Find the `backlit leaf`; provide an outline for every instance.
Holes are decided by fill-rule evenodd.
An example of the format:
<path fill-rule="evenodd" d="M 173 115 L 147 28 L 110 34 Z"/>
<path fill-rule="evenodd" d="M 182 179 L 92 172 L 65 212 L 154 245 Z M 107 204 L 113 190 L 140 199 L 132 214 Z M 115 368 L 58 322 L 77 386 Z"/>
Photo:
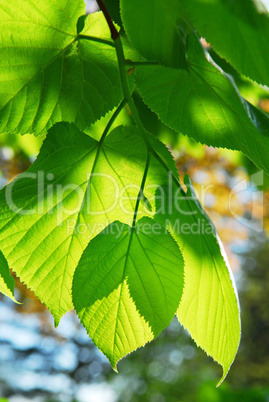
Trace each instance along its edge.
<path fill-rule="evenodd" d="M 199 34 L 207 40 L 219 54 L 232 64 L 237 69 L 243 74 L 260 83 L 269 86 L 269 72 L 268 68 L 269 60 L 269 15 L 263 4 L 258 0 L 238 0 L 234 1 L 224 0 L 191 0 L 182 0 L 183 5 Z"/>
<path fill-rule="evenodd" d="M 54 123 L 62 120 L 76 123 L 79 128 L 84 128 L 94 122 L 119 103 L 122 96 L 115 51 L 107 44 L 77 38 L 77 21 L 80 16 L 85 13 L 85 4 L 83 0 L 75 1 L 60 0 L 56 2 L 52 0 L 20 1 L 20 7 L 16 0 L 0 0 L 0 28 L 1 32 L 0 57 L 1 74 L 0 79 L 0 133 L 26 133 L 43 134 Z M 109 38 L 109 30 L 101 12 L 87 17 L 83 34 L 93 36 L 101 36 L 105 39 Z"/>
<path fill-rule="evenodd" d="M 148 342 L 158 335 L 171 321 L 178 306 L 182 294 L 183 284 L 183 260 L 177 244 L 172 237 L 162 226 L 148 218 L 142 218 L 133 229 L 129 226 L 118 221 L 114 222 L 90 242 L 83 254 L 74 275 L 73 290 L 73 298 L 75 307 L 80 319 L 93 341 L 105 354 L 109 359 L 113 368 L 122 357 Z"/>
<path fill-rule="evenodd" d="M 218 362 L 223 368 L 223 375 L 219 384 L 224 380 L 234 359 L 237 352 L 240 340 L 240 327 L 239 306 L 236 288 L 231 270 L 221 242 L 215 228 L 203 209 L 195 195 L 188 177 L 186 183 L 188 189 L 186 195 L 173 183 L 167 188 L 160 188 L 157 194 L 157 213 L 155 219 L 162 224 L 166 224 L 181 250 L 185 263 L 184 269 L 185 283 L 182 299 L 177 311 L 178 319 L 189 332 L 197 344 Z"/>
<path fill-rule="evenodd" d="M 182 26 L 183 22 L 180 4 L 177 0 L 164 1 L 162 0 L 138 0 L 134 1 L 126 0 L 121 0 L 121 13 L 124 27 L 132 43 L 141 54 L 149 60 L 158 61 L 165 65 L 177 67 L 186 65 L 185 56 L 185 37 L 184 30 Z"/>
<path fill-rule="evenodd" d="M 143 100 L 160 118 L 165 124 L 179 132 L 189 136 L 197 141 L 211 146 L 228 148 L 241 151 L 246 155 L 260 168 L 269 174 L 269 160 L 268 156 L 269 140 L 269 119 L 267 115 L 251 106 L 241 97 L 232 80 L 215 65 L 208 61 L 198 41 L 194 34 L 189 37 L 187 49 L 188 70 L 172 69 L 160 66 L 142 66 L 136 67 L 136 81 Z"/>
<path fill-rule="evenodd" d="M 72 308 L 71 288 L 73 273 L 83 251 L 91 239 L 104 229 L 107 225 L 117 219 L 131 226 L 136 201 L 147 159 L 147 150 L 145 144 L 136 127 L 119 127 L 112 131 L 100 148 L 98 142 L 78 130 L 74 125 L 67 123 L 59 123 L 50 129 L 37 159 L 31 167 L 1 191 L 0 196 L 0 246 L 11 267 L 17 274 L 51 310 L 57 324 L 63 314 Z M 155 206 L 154 194 L 159 182 L 164 180 L 165 173 L 153 157 L 149 169 L 147 190 L 145 195 L 153 210 Z M 147 203 L 141 203 L 140 216 L 152 214 Z M 167 155 L 162 149 L 161 143 L 157 143 L 160 151 Z"/>

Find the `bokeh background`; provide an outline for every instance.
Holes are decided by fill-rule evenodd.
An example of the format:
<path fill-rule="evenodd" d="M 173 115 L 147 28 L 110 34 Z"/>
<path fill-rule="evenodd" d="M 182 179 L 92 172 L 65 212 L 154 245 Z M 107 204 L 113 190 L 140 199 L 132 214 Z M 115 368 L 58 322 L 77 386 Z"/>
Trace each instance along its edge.
<path fill-rule="evenodd" d="M 168 145 L 175 158 L 181 178 L 187 173 L 192 179 L 197 195 L 217 228 L 229 258 L 239 292 L 242 324 L 242 339 L 238 354 L 225 382 L 219 388 L 215 387 L 221 375 L 221 368 L 201 350 L 197 348 L 188 334 L 175 319 L 171 324 L 156 340 L 126 357 L 118 365 L 119 375 L 112 370 L 105 356 L 94 346 L 73 311 L 64 316 L 58 328 L 54 328 L 52 316 L 27 288 L 16 279 L 16 298 L 23 303 L 19 306 L 0 294 L 0 402 L 115 402 L 184 402 L 269 401 L 269 243 L 268 239 L 269 227 L 269 177 L 260 172 L 242 153 L 203 146 L 163 126 L 141 101 L 139 95 L 135 94 L 136 104 L 145 126 Z M 27 135 L 23 137 L 14 135 L 0 137 L 0 186 L 3 186 L 30 166 L 38 153 L 43 139 Z M 209 45 L 204 42 L 213 57 L 228 73 L 232 74 L 242 94 L 251 102 L 269 113 L 269 91 L 240 76 L 211 50 Z M 107 116 L 86 131 L 98 140 L 109 117 Z M 132 117 L 124 110 L 116 124 L 128 124 L 132 122 Z M 87 1 L 87 12 L 96 11 L 97 7 L 95 1 Z"/>

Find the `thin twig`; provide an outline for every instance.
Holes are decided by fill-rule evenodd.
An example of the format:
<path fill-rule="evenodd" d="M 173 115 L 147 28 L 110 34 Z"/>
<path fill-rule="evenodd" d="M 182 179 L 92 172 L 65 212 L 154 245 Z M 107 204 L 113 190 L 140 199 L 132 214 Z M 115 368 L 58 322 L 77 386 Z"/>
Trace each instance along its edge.
<path fill-rule="evenodd" d="M 108 45 L 112 47 L 114 47 L 114 42 L 110 41 L 112 40 L 107 40 L 102 38 L 86 35 L 79 34 L 78 36 L 77 34 L 76 40 L 83 39 L 90 41 L 97 42 Z"/>
<path fill-rule="evenodd" d="M 97 0 L 97 2 L 99 6 L 101 11 L 102 11 L 104 15 L 110 30 L 111 34 L 111 38 L 114 40 L 115 40 L 119 37 L 119 33 L 116 28 L 112 20 L 104 3 L 103 4 L 103 0 Z"/>

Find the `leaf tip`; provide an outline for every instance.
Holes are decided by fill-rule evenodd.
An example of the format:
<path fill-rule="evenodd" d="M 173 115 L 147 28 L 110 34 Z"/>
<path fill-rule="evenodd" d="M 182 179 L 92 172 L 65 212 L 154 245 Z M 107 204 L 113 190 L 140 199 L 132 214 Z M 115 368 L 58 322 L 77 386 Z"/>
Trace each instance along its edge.
<path fill-rule="evenodd" d="M 117 367 L 117 363 L 116 362 L 113 366 L 112 364 L 112 370 L 113 368 L 114 372 L 118 374 L 119 372 Z"/>
<path fill-rule="evenodd" d="M 13 298 L 10 299 L 14 301 L 12 302 L 14 302 L 19 305 L 22 305 L 23 303 L 16 300 L 14 296 Z"/>
<path fill-rule="evenodd" d="M 57 328 L 58 327 L 60 322 L 60 318 L 55 316 L 54 317 L 54 327 Z"/>
<path fill-rule="evenodd" d="M 0 291 L 0 293 L 12 300 L 13 302 L 19 305 L 22 305 L 23 303 L 16 300 L 16 299 L 13 292 L 9 291 L 10 292 L 4 292 Z"/>
<path fill-rule="evenodd" d="M 216 386 L 217 389 L 224 381 L 229 371 L 230 367 L 228 369 L 223 366 L 222 365 L 223 373 L 221 379 L 219 380 Z"/>

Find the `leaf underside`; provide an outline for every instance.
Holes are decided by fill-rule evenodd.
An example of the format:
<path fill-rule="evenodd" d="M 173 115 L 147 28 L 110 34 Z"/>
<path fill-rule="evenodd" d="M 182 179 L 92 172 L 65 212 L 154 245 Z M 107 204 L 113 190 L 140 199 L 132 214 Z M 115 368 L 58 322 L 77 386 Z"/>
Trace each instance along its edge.
<path fill-rule="evenodd" d="M 187 52 L 188 70 L 175 69 L 159 66 L 140 66 L 136 68 L 136 82 L 143 100 L 159 117 L 163 122 L 173 129 L 192 138 L 201 143 L 211 146 L 227 148 L 241 151 L 251 159 L 256 165 L 269 174 L 269 162 L 267 149 L 269 148 L 269 119 L 267 114 L 257 110 L 240 96 L 231 78 L 206 59 L 205 54 L 196 36 L 193 34 L 188 37 L 187 46 Z"/>
<path fill-rule="evenodd" d="M 22 0 L 18 8 L 16 0 L 12 0 L 8 3 L 4 0 L 0 0 L 0 30 L 9 32 L 9 35 L 3 35 L 0 47 L 0 66 L 1 70 L 0 85 L 0 133 L 18 133 L 22 134 L 33 133 L 37 135 L 45 133 L 55 123 L 61 121 L 74 122 L 79 128 L 84 129 L 120 103 L 122 95 L 115 50 L 107 44 L 77 38 L 77 21 L 80 16 L 85 13 L 85 4 L 83 0 L 72 2 L 61 1 L 45 3 L 41 0 L 33 2 Z M 109 40 L 109 31 L 102 13 L 96 13 L 87 17 L 82 35 L 98 36 Z"/>
<path fill-rule="evenodd" d="M 260 2 L 252 0 L 234 1 L 210 0 L 212 1 L 195 0 L 191 1 L 187 0 L 183 0 L 182 4 L 189 17 L 201 36 L 205 38 L 213 46 L 216 51 L 244 75 L 261 84 L 269 86 L 269 72 L 268 68 L 269 60 L 269 17 L 268 12 Z"/>
<path fill-rule="evenodd" d="M 174 67 L 181 67 L 185 65 L 185 55 L 184 36 L 180 29 L 181 15 L 181 9 L 178 0 L 171 0 L 168 2 L 161 0 L 150 0 L 146 1 L 142 0 L 131 1 L 127 0 L 121 0 L 121 12 L 125 29 L 130 39 L 137 50 L 148 60 L 157 61 L 167 66 Z"/>

